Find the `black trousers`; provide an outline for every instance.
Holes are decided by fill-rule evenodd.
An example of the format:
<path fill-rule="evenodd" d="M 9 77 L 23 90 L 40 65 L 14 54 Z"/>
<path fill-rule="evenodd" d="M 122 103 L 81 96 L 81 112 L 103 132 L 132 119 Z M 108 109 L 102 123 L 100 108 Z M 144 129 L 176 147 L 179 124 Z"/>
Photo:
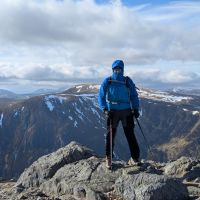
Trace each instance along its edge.
<path fill-rule="evenodd" d="M 118 125 L 121 120 L 123 128 L 128 143 L 132 159 L 139 159 L 140 153 L 140 152 L 137 140 L 134 133 L 134 120 L 133 115 L 130 109 L 126 109 L 128 110 L 112 110 L 111 113 L 111 118 L 110 116 L 107 120 L 107 126 L 106 145 L 106 156 L 112 155 L 110 153 L 110 141 L 111 129 L 112 131 L 112 151 L 114 148 L 114 141 L 116 134 Z"/>

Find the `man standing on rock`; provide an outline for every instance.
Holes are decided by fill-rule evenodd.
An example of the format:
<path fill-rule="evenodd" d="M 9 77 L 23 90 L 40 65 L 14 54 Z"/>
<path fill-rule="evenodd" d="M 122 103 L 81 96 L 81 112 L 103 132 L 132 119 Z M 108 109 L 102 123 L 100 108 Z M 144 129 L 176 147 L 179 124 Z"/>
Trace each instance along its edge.
<path fill-rule="evenodd" d="M 128 77 L 124 77 L 124 64 L 122 60 L 115 60 L 112 65 L 112 72 L 113 70 L 112 76 L 106 78 L 101 85 L 98 98 L 99 104 L 101 108 L 107 117 L 107 125 L 106 148 L 106 166 L 111 169 L 112 165 L 111 161 L 114 145 L 114 139 L 116 135 L 117 128 L 120 121 L 122 122 L 123 129 L 128 142 L 131 155 L 131 159 L 129 160 L 128 164 L 132 165 L 136 165 L 140 164 L 139 158 L 140 152 L 138 144 L 136 138 L 134 134 L 134 117 L 137 118 L 139 117 L 139 101 L 138 94 L 136 90 L 135 85 L 132 80 Z M 112 146 L 109 144 L 112 143 Z"/>

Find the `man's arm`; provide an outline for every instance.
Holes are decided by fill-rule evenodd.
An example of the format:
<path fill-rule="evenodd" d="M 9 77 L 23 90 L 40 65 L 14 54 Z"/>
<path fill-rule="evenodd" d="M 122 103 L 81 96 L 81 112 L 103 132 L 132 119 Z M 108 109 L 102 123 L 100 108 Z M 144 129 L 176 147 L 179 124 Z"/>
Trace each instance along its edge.
<path fill-rule="evenodd" d="M 108 109 L 107 106 L 106 99 L 106 95 L 108 83 L 108 78 L 105 78 L 100 87 L 98 95 L 98 99 L 99 105 L 102 110 Z"/>

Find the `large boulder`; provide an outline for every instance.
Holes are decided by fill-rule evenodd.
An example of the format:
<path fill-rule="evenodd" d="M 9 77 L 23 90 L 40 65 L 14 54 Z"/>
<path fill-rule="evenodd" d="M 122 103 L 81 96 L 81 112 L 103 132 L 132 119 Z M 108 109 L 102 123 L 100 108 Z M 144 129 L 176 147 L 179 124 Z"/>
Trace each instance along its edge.
<path fill-rule="evenodd" d="M 113 172 L 107 169 L 106 168 L 104 160 L 101 158 L 94 157 L 90 157 L 90 158 L 82 160 L 81 161 L 69 164 L 63 167 L 59 170 L 57 172 L 51 179 L 43 183 L 40 187 L 41 189 L 47 193 L 51 193 L 55 196 L 61 196 L 59 195 L 69 194 L 73 195 L 74 193 L 74 189 L 75 187 L 82 188 L 88 188 L 94 191 L 104 192 L 108 192 L 112 190 L 116 179 L 120 176 L 122 175 L 122 169 L 117 169 Z M 85 189 L 86 194 L 87 196 L 87 190 L 89 189 Z"/>
<path fill-rule="evenodd" d="M 136 174 L 123 176 L 116 180 L 115 185 L 115 189 L 118 194 L 121 194 L 124 199 L 129 200 L 164 200 L 162 199 L 168 200 L 172 200 L 179 199 L 183 200 L 188 198 L 188 194 L 186 186 L 184 186 L 180 180 L 174 179 L 163 175 L 151 174 L 143 172 Z"/>
<path fill-rule="evenodd" d="M 159 200 L 164 199 L 168 200 L 177 199 L 187 199 L 188 195 L 187 188 L 180 180 L 162 175 L 147 173 L 141 171 L 148 171 L 149 166 L 146 164 L 146 168 L 142 167 L 126 167 L 119 163 L 115 163 L 115 167 L 113 171 L 107 170 L 103 159 L 95 157 L 90 157 L 90 158 L 78 161 L 80 162 L 71 163 L 65 166 L 58 170 L 56 174 L 49 180 L 43 183 L 39 188 L 47 194 L 51 194 L 55 197 L 59 197 L 68 194 L 76 196 L 84 197 L 87 199 L 91 199 L 88 197 L 91 193 L 92 190 L 97 197 L 97 192 L 101 194 L 100 196 L 103 196 L 103 194 L 114 190 L 114 194 L 120 197 L 128 200 L 132 200 L 136 199 L 141 200 L 152 199 Z"/>
<path fill-rule="evenodd" d="M 184 179 L 188 181 L 191 181 L 195 179 L 200 176 L 200 161 L 196 159 L 189 157 L 182 157 L 172 162 L 166 164 L 166 165 L 164 168 L 164 172 L 166 175 L 180 178 Z"/>
<path fill-rule="evenodd" d="M 78 161 L 82 159 L 91 157 L 96 155 L 93 151 L 75 142 L 71 142 L 70 144 L 52 153 L 41 157 L 22 173 L 17 182 L 17 186 L 28 188 L 29 187 L 36 187 L 40 186 L 43 182 L 53 177 L 54 175 L 58 170 L 59 169 L 68 164 L 71 163 Z"/>

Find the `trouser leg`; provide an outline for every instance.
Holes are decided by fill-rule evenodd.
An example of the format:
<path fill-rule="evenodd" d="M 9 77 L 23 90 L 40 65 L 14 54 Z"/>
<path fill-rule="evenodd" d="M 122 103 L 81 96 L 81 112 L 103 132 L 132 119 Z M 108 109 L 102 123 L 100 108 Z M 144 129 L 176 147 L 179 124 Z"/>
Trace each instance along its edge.
<path fill-rule="evenodd" d="M 126 126 L 123 126 L 124 132 L 128 142 L 131 155 L 132 158 L 135 159 L 139 159 L 140 153 L 140 151 L 138 143 L 134 133 L 134 122 L 132 114 L 131 114 L 126 117 Z"/>
<path fill-rule="evenodd" d="M 115 119 L 112 119 L 108 118 L 107 121 L 107 128 L 106 143 L 106 156 L 110 156 L 111 154 L 110 149 L 111 151 L 110 144 L 110 139 L 111 133 L 112 135 L 112 152 L 113 154 L 114 145 L 114 141 L 116 134 L 117 128 L 116 124 L 114 127 L 113 124 L 113 120 Z M 112 133 L 111 132 L 112 129 Z"/>

